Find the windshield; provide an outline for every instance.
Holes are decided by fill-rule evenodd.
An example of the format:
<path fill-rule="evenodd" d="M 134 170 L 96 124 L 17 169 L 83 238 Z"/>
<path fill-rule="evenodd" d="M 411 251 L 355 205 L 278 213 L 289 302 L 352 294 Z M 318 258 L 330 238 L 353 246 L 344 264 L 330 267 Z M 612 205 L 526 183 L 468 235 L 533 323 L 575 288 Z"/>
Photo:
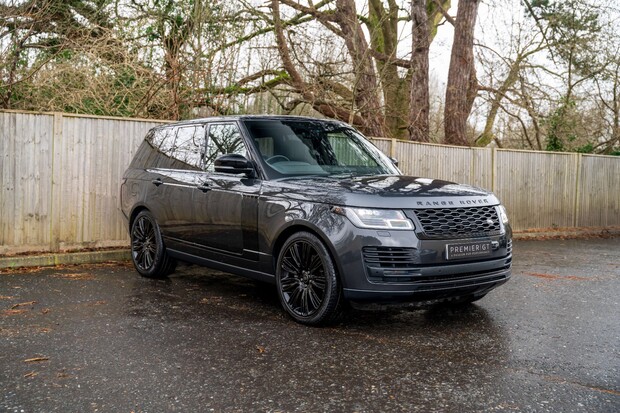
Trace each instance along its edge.
<path fill-rule="evenodd" d="M 251 138 L 266 167 L 268 175 L 272 177 L 284 177 L 300 175 L 345 176 L 395 174 L 401 174 L 390 160 L 359 133 L 351 128 L 328 122 L 309 120 L 245 120 L 244 124 L 250 133 Z"/>

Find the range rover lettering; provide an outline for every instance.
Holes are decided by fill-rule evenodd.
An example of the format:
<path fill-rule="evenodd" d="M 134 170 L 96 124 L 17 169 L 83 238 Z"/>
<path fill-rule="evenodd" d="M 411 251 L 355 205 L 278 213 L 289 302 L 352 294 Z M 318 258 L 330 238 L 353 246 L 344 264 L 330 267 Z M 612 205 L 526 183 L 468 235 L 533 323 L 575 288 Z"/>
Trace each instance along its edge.
<path fill-rule="evenodd" d="M 296 321 L 307 324 L 322 324 L 335 317 L 345 303 L 468 303 L 478 300 L 510 278 L 512 255 L 511 228 L 504 208 L 492 193 L 470 186 L 439 180 L 402 175 L 394 162 L 349 125 L 337 121 L 285 116 L 239 116 L 195 120 L 156 127 L 149 131 L 125 173 L 121 187 L 121 209 L 129 227 L 132 260 L 138 273 L 147 277 L 162 278 L 174 271 L 177 260 L 197 264 L 275 284 L 283 309 Z"/>

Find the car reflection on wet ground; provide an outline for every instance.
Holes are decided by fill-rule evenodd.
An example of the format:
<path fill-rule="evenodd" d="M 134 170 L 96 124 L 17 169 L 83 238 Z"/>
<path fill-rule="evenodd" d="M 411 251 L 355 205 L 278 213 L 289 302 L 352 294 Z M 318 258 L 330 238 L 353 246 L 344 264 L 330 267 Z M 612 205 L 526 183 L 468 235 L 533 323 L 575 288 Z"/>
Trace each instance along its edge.
<path fill-rule="evenodd" d="M 326 328 L 311 328 L 294 323 L 281 311 L 274 289 L 242 278 L 198 267 L 182 267 L 168 281 L 141 279 L 128 264 L 60 267 L 23 271 L 5 271 L 0 276 L 0 411 L 14 412 L 91 411 L 159 412 L 188 411 L 256 411 L 275 412 L 348 411 L 352 412 L 401 411 L 439 412 L 456 411 L 620 412 L 620 238 L 579 240 L 515 241 L 513 279 L 474 305 L 459 308 L 352 310 L 337 324 Z"/>

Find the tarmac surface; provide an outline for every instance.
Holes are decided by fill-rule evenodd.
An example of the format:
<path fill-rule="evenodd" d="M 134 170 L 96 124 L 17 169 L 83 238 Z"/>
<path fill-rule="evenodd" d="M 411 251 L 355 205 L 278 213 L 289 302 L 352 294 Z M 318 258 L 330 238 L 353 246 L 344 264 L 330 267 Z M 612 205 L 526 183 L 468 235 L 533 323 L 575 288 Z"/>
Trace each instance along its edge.
<path fill-rule="evenodd" d="M 128 263 L 56 267 L 34 270 L 4 270 L 0 272 L 0 412 L 455 412 L 620 412 L 620 238 L 579 240 L 515 241 L 513 279 L 476 304 L 461 308 L 351 310 L 338 324 L 322 329 L 295 324 L 281 311 L 274 289 L 246 279 L 198 267 L 182 267 L 169 280 L 159 281 L 140 278 Z"/>

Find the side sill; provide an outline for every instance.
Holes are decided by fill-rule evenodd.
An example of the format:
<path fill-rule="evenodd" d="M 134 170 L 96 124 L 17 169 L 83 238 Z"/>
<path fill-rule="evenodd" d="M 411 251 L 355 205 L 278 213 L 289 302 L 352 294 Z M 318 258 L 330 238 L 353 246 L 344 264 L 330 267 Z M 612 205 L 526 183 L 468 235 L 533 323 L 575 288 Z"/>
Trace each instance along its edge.
<path fill-rule="evenodd" d="M 245 268 L 224 263 L 206 258 L 200 257 L 173 249 L 167 248 L 166 251 L 172 257 L 184 261 L 223 271 L 261 281 L 275 284 L 275 277 L 274 275 Z"/>

